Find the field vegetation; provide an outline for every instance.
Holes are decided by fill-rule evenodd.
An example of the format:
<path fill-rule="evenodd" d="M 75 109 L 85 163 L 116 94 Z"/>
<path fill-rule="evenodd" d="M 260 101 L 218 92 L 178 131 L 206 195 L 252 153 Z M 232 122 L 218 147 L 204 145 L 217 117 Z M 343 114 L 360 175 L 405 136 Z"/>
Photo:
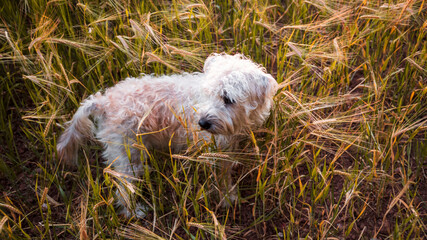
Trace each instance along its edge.
<path fill-rule="evenodd" d="M 204 1 L 200 0 L 105 0 L 3 0 L 0 9 L 0 239 L 426 239 L 427 183 L 427 2 L 423 0 L 271 0 L 267 1 L 231 0 Z M 204 59 L 213 52 L 242 53 L 264 66 L 280 83 L 271 116 L 261 129 L 255 129 L 237 152 L 207 152 L 203 150 L 175 155 L 157 153 L 145 160 L 150 167 L 132 189 L 151 210 L 144 219 L 126 219 L 117 214 L 113 200 L 117 174 L 102 162 L 100 145 L 93 142 L 84 147 L 80 153 L 80 166 L 74 169 L 61 166 L 55 158 L 55 145 L 66 121 L 70 120 L 81 100 L 130 76 L 201 71 Z M 218 172 L 213 160 L 238 162 L 233 175 L 239 195 L 238 201 L 228 208 L 219 207 Z"/>

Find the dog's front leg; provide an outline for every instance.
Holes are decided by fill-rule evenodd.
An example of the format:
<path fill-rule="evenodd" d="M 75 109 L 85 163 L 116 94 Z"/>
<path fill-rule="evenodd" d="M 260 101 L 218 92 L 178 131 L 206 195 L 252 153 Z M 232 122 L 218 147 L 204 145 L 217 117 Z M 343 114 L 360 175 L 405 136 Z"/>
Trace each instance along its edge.
<path fill-rule="evenodd" d="M 238 198 L 237 190 L 236 185 L 233 184 L 232 175 L 232 170 L 233 162 L 227 159 L 220 164 L 220 185 L 219 183 L 220 188 L 221 206 L 226 207 L 230 206 L 234 204 Z"/>

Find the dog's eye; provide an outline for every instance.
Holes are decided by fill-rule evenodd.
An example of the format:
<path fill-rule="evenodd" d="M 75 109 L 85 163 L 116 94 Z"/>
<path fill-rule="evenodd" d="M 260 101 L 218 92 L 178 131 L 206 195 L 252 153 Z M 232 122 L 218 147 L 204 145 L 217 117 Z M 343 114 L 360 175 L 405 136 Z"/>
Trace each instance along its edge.
<path fill-rule="evenodd" d="M 230 99 L 227 95 L 226 92 L 223 96 L 223 100 L 226 105 L 229 105 L 235 103 L 235 101 Z"/>

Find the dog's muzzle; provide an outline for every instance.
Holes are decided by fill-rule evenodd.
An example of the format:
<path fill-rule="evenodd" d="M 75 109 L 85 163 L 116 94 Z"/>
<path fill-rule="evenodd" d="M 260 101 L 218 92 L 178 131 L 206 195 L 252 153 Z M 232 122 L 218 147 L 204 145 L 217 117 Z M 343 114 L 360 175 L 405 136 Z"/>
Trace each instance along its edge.
<path fill-rule="evenodd" d="M 201 118 L 198 123 L 202 129 L 207 130 L 208 130 L 212 127 L 212 123 L 205 119 L 206 118 Z"/>

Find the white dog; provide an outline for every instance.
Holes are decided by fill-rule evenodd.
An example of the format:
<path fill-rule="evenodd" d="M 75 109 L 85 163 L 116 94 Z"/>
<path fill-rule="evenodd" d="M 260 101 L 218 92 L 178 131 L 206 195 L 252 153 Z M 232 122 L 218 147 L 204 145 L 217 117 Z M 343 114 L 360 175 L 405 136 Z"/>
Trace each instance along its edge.
<path fill-rule="evenodd" d="M 196 142 L 210 141 L 213 136 L 218 148 L 230 150 L 237 136 L 253 128 L 261 125 L 269 114 L 272 103 L 272 98 L 276 91 L 277 81 L 261 67 L 242 55 L 213 54 L 206 59 L 202 73 L 185 73 L 180 75 L 162 76 L 158 77 L 147 75 L 137 78 L 128 78 L 103 93 L 99 92 L 84 100 L 57 143 L 57 150 L 59 158 L 66 162 L 72 162 L 76 160 L 78 147 L 86 137 L 91 137 L 94 133 L 96 137 L 104 146 L 105 150 L 103 154 L 107 165 L 112 165 L 116 171 L 124 175 L 136 177 L 142 173 L 142 163 L 149 151 L 154 149 L 169 152 L 169 142 L 172 153 L 176 153 L 186 149 L 189 141 Z M 134 214 L 141 216 L 141 212 L 130 205 L 125 196 L 126 192 L 118 190 L 119 204 L 123 206 L 123 213 L 130 217 Z M 222 163 L 222 170 L 227 174 L 225 181 L 228 188 L 231 183 L 230 164 Z M 229 192 L 229 199 L 234 200 L 235 196 Z M 133 147 L 137 141 L 138 147 Z"/>

